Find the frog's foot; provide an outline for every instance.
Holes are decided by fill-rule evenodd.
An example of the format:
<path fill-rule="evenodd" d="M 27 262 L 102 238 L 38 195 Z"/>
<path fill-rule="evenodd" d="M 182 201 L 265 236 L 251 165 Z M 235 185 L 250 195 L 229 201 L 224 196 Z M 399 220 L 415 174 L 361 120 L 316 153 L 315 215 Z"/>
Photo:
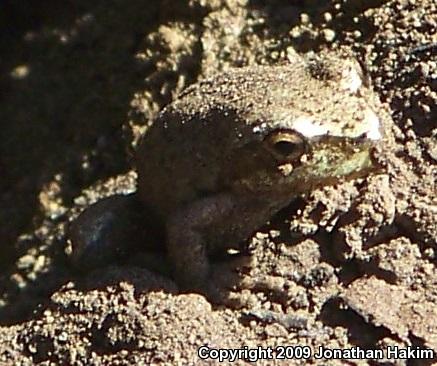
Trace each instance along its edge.
<path fill-rule="evenodd" d="M 137 199 L 136 194 L 130 195 L 117 195 L 106 198 L 97 202 L 82 212 L 76 220 L 72 222 L 69 228 L 69 237 L 72 247 L 72 263 L 77 269 L 88 271 L 106 265 L 124 257 L 135 247 L 146 245 L 144 243 L 150 242 L 151 232 L 144 223 L 147 216 L 145 209 Z"/>
<path fill-rule="evenodd" d="M 247 288 L 251 288 L 247 284 L 248 275 L 251 269 L 254 265 L 254 257 L 249 255 L 235 255 L 229 257 L 224 261 L 211 264 L 211 272 L 208 281 L 205 285 L 205 293 L 208 299 L 213 303 L 219 305 L 224 305 L 233 308 L 239 308 L 246 307 L 248 304 L 247 294 L 241 293 Z"/>
<path fill-rule="evenodd" d="M 202 294 L 213 304 L 227 306 L 233 308 L 240 308 L 246 305 L 241 300 L 238 295 L 241 288 L 247 287 L 242 285 L 244 281 L 244 274 L 247 273 L 252 265 L 253 256 L 237 255 L 227 257 L 219 262 L 210 263 L 205 256 L 202 260 L 195 263 L 179 269 L 175 272 L 173 277 L 178 284 L 181 293 L 190 293 L 194 292 Z M 198 266 L 202 262 L 202 267 Z"/>

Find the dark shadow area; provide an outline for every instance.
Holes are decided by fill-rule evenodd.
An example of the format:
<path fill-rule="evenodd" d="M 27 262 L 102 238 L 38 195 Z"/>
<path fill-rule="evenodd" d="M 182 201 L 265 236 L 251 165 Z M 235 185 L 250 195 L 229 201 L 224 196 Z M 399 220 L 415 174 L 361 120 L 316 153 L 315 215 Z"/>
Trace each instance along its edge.
<path fill-rule="evenodd" d="M 14 245 L 15 237 L 30 227 L 30 220 L 38 211 L 38 192 L 57 174 L 61 174 L 63 179 L 63 198 L 68 201 L 84 187 L 94 181 L 122 171 L 127 168 L 125 149 L 121 128 L 126 119 L 130 100 L 134 91 L 140 87 L 142 78 L 133 56 L 137 33 L 149 31 L 157 15 L 158 7 L 151 4 L 147 7 L 107 8 L 105 2 L 90 3 L 85 1 L 61 3 L 47 0 L 42 3 L 36 1 L 2 2 L 0 9 L 3 18 L 0 24 L 0 52 L 2 56 L 0 68 L 0 127 L 2 131 L 0 142 L 0 164 L 2 175 L 0 182 L 0 232 L 1 242 L 0 263 L 4 267 L 16 255 Z M 113 11 L 117 13 L 117 17 L 112 16 Z"/>
<path fill-rule="evenodd" d="M 55 178 L 60 184 L 58 195 L 67 208 L 72 206 L 73 199 L 85 188 L 96 182 L 126 171 L 131 165 L 125 129 L 131 110 L 130 102 L 136 92 L 150 91 L 160 105 L 169 102 L 169 97 L 159 98 L 160 89 L 145 81 L 155 70 L 154 59 L 149 62 L 139 62 L 134 56 L 143 49 L 146 37 L 160 25 L 170 21 L 202 21 L 198 9 L 189 8 L 188 1 L 181 1 L 168 12 L 168 3 L 160 1 L 139 1 L 130 3 L 99 1 L 95 2 L 81 1 L 57 2 L 53 0 L 35 1 L 7 1 L 0 2 L 0 142 L 0 292 L 8 303 L 1 309 L 0 320 L 1 324 L 13 324 L 26 320 L 46 302 L 50 295 L 76 276 L 71 270 L 69 261 L 64 252 L 66 237 L 58 238 L 57 247 L 46 249 L 44 256 L 50 259 L 47 271 L 20 289 L 10 276 L 18 272 L 14 261 L 30 249 L 47 245 L 51 227 L 68 219 L 66 214 L 52 220 L 41 204 L 39 195 L 42 190 L 51 194 L 50 184 Z M 38 241 L 18 239 L 25 232 L 33 238 L 37 229 L 49 232 L 37 235 Z M 199 59 L 189 60 L 194 80 L 199 69 Z"/>
<path fill-rule="evenodd" d="M 38 193 L 59 174 L 62 182 L 61 196 L 66 206 L 85 187 L 98 180 L 126 171 L 130 165 L 126 147 L 128 143 L 123 137 L 123 126 L 128 120 L 131 99 L 136 91 L 144 89 L 144 78 L 153 71 L 153 63 L 139 63 L 134 57 L 145 37 L 165 20 L 162 14 L 171 18 L 184 17 L 189 13 L 186 2 L 179 2 L 172 15 L 162 11 L 166 4 L 160 1 L 126 3 L 99 1 L 95 2 L 77 1 L 58 2 L 53 0 L 35 1 L 6 1 L 0 2 L 0 153 L 0 236 L 1 240 L 0 265 L 3 273 L 24 250 L 15 245 L 18 236 L 34 227 L 32 219 L 41 215 Z"/>

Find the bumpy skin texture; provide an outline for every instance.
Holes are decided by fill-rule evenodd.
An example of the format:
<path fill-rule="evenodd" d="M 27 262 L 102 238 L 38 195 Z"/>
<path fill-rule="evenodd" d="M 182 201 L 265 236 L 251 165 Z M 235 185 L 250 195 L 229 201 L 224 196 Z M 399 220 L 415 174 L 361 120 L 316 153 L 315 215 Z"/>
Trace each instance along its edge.
<path fill-rule="evenodd" d="M 297 58 L 284 66 L 263 66 L 235 69 L 203 81 L 186 89 L 176 100 L 164 109 L 142 139 L 137 150 L 138 200 L 149 207 L 167 229 L 166 248 L 172 264 L 175 278 L 182 288 L 209 292 L 211 267 L 209 258 L 212 254 L 236 247 L 275 213 L 288 204 L 297 195 L 308 192 L 316 187 L 368 174 L 376 168 L 371 158 L 372 148 L 381 141 L 383 128 L 379 116 L 379 103 L 363 78 L 358 62 L 327 53 L 317 58 Z M 77 234 L 73 243 L 78 263 L 90 245 L 88 239 Z M 78 232 L 81 225 L 76 225 L 72 232 Z M 88 221 L 92 221 L 93 214 L 87 213 Z M 99 216 L 101 210 L 91 207 Z"/>

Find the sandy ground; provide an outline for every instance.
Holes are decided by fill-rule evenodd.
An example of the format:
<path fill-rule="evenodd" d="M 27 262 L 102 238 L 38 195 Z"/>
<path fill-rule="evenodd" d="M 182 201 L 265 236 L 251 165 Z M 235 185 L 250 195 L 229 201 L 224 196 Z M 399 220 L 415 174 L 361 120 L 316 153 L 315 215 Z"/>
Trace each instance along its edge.
<path fill-rule="evenodd" d="M 437 41 L 437 6 L 434 0 L 358 1 L 247 1 L 243 0 L 139 1 L 58 2 L 47 0 L 36 4 L 30 0 L 21 2 L 5 1 L 0 6 L 0 125 L 0 239 L 0 365 L 39 364 L 198 364 L 198 347 L 225 348 L 298 346 L 295 350 L 330 348 L 419 347 L 437 352 L 437 203 L 436 198 L 437 122 L 437 47 L 429 46 Z M 251 266 L 241 273 L 241 286 L 229 295 L 245 306 L 239 309 L 223 305 L 212 305 L 198 294 L 179 294 L 174 282 L 137 264 L 114 265 L 81 275 L 70 268 L 65 230 L 69 220 L 90 203 L 115 192 L 128 192 L 135 188 L 135 173 L 129 172 L 132 149 L 138 137 L 157 112 L 181 90 L 199 78 L 226 68 L 256 63 L 271 64 L 282 62 L 295 50 L 301 53 L 342 46 L 349 47 L 369 71 L 374 87 L 393 119 L 394 144 L 381 148 L 386 164 L 386 173 L 314 192 L 310 197 L 295 200 L 248 241 L 253 250 Z M 427 365 L 437 361 L 410 359 L 349 360 L 347 365 Z M 301 360 L 289 354 L 290 360 L 261 360 L 259 364 L 288 364 L 341 365 L 346 361 Z M 236 364 L 248 364 L 248 360 L 239 359 Z"/>

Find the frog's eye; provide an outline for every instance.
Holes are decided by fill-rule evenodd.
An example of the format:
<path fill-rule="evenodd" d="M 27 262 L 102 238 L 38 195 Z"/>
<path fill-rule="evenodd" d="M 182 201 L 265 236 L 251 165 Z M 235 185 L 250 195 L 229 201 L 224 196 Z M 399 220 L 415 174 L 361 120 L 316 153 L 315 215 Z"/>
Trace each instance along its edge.
<path fill-rule="evenodd" d="M 298 133 L 285 131 L 277 131 L 268 135 L 265 140 L 267 149 L 275 156 L 275 158 L 281 161 L 291 161 L 299 158 L 305 151 L 305 142 L 303 138 Z"/>

